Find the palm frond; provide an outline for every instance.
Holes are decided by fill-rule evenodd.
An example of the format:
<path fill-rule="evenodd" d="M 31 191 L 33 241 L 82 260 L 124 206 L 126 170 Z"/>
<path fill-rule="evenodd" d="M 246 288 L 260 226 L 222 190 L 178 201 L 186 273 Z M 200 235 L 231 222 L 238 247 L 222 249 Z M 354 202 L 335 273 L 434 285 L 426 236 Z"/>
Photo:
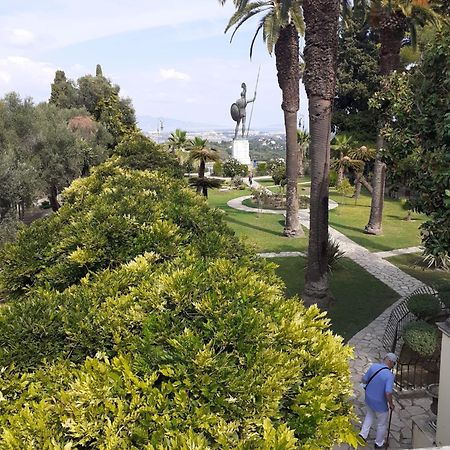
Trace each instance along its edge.
<path fill-rule="evenodd" d="M 291 9 L 291 17 L 295 27 L 298 33 L 302 36 L 304 35 L 305 31 L 305 26 L 302 12 L 299 4 L 295 3 Z"/>
<path fill-rule="evenodd" d="M 269 54 L 272 54 L 275 44 L 279 38 L 280 28 L 280 24 L 276 17 L 277 15 L 276 10 L 272 10 L 264 19 L 263 26 L 263 39 L 266 44 Z"/>
<path fill-rule="evenodd" d="M 250 59 L 252 59 L 254 44 L 256 40 L 257 36 L 261 30 L 264 24 L 263 21 L 261 21 L 257 28 L 255 33 L 252 39 L 250 47 Z"/>

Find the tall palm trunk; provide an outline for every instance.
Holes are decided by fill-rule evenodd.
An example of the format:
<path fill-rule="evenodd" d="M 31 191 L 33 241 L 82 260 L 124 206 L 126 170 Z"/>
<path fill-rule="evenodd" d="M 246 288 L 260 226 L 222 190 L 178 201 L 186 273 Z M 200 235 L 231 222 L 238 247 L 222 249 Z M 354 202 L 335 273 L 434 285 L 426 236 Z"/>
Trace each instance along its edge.
<path fill-rule="evenodd" d="M 58 192 L 57 188 L 55 185 L 51 185 L 50 187 L 50 191 L 48 195 L 49 200 L 51 207 L 54 212 L 58 211 L 60 207 L 60 205 L 57 198 Z"/>
<path fill-rule="evenodd" d="M 303 178 L 305 174 L 305 166 L 304 162 L 305 158 L 305 150 L 303 145 L 300 145 L 298 149 L 298 177 Z"/>
<path fill-rule="evenodd" d="M 384 140 L 379 131 L 377 138 L 377 154 L 374 165 L 372 185 L 372 194 L 371 207 L 369 221 L 364 230 L 366 233 L 376 235 L 382 234 L 382 218 L 384 203 L 385 182 L 386 174 L 386 165 L 381 159 L 382 149 L 384 144 Z"/>
<path fill-rule="evenodd" d="M 284 118 L 286 134 L 286 175 L 287 179 L 286 194 L 286 219 L 284 231 L 284 235 L 290 237 L 296 236 L 304 234 L 299 222 L 299 208 L 297 188 L 298 174 L 297 118 L 297 112 L 299 108 L 299 86 L 300 76 L 299 53 L 299 39 L 297 30 L 293 24 L 289 24 L 281 29 L 279 37 L 275 45 L 275 53 L 278 79 L 278 83 L 282 91 L 282 107 L 284 114 Z"/>
<path fill-rule="evenodd" d="M 201 159 L 199 164 L 198 175 L 199 180 L 202 179 L 204 179 L 205 173 L 206 164 L 204 159 Z M 207 192 L 206 195 L 205 195 L 204 188 L 200 185 L 198 185 L 197 188 L 197 193 L 203 193 L 204 197 L 205 196 L 207 196 Z"/>
<path fill-rule="evenodd" d="M 305 40 L 305 66 L 304 80 L 309 102 L 310 135 L 311 141 L 309 146 L 311 159 L 310 231 L 309 236 L 308 260 L 303 297 L 306 304 L 317 303 L 319 307 L 324 308 L 328 307 L 332 299 L 328 284 L 327 267 L 328 219 L 328 196 L 332 102 L 335 94 L 336 76 L 336 61 L 338 37 L 339 0 L 304 0 L 303 5 L 304 18 L 306 27 Z"/>
<path fill-rule="evenodd" d="M 405 32 L 406 25 L 404 17 L 398 14 L 389 15 L 385 14 L 381 18 L 379 29 L 381 46 L 380 51 L 380 74 L 386 77 L 399 68 L 400 64 L 400 56 L 401 42 Z M 377 235 L 382 234 L 382 220 L 384 201 L 386 170 L 386 166 L 382 160 L 382 151 L 384 144 L 384 140 L 381 134 L 382 123 L 380 123 L 377 138 L 377 153 L 374 165 L 374 169 L 372 185 L 373 186 L 371 206 L 369 221 L 365 228 L 365 233 Z"/>

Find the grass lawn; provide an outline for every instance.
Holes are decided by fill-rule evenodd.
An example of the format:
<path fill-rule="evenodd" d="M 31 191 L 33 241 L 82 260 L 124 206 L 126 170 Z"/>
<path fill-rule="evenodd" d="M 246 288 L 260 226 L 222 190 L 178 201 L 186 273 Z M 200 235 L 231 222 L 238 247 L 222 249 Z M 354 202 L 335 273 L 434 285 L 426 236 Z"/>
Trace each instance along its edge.
<path fill-rule="evenodd" d="M 393 257 L 386 259 L 405 272 L 427 284 L 438 289 L 450 289 L 450 272 L 446 272 L 439 270 L 428 269 L 422 261 L 420 254 L 407 254 Z"/>
<path fill-rule="evenodd" d="M 329 222 L 330 226 L 338 230 L 357 243 L 363 246 L 373 252 L 384 251 L 421 245 L 421 241 L 418 228 L 425 221 L 425 216 L 414 213 L 412 215 L 413 220 L 409 221 L 402 220 L 406 215 L 406 211 L 403 209 L 400 201 L 391 199 L 385 199 L 383 217 L 383 235 L 377 236 L 365 234 L 363 230 L 369 219 L 371 198 L 367 193 L 363 193 L 355 206 L 354 199 L 346 198 L 344 205 L 342 196 L 336 193 L 335 190 L 330 190 L 330 198 L 338 202 L 339 206 L 335 209 L 330 211 L 329 218 Z"/>
<path fill-rule="evenodd" d="M 249 243 L 252 244 L 257 252 L 305 251 L 306 251 L 308 243 L 306 230 L 306 237 L 302 238 L 287 238 L 282 235 L 284 223 L 284 219 L 283 215 L 249 213 L 236 210 L 227 206 L 227 203 L 230 199 L 251 194 L 249 190 L 236 190 L 221 192 L 217 190 L 210 190 L 208 193 L 208 202 L 210 206 L 219 208 L 225 212 L 225 219 L 230 227 L 235 231 L 237 235 Z"/>
<path fill-rule="evenodd" d="M 336 301 L 327 314 L 332 322 L 332 330 L 343 337 L 346 341 L 371 322 L 389 306 L 399 299 L 399 295 L 348 258 L 343 258 L 330 276 L 330 287 Z M 304 278 L 306 267 L 306 259 L 299 257 L 293 258 L 277 258 L 269 259 L 279 265 L 277 272 L 286 284 L 286 295 L 290 297 L 301 292 L 304 286 Z"/>

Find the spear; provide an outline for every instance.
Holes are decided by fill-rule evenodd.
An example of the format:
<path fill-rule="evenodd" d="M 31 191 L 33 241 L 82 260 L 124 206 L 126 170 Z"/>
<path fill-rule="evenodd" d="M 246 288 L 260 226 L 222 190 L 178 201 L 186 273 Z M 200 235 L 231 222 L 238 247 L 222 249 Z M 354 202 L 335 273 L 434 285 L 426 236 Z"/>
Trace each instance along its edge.
<path fill-rule="evenodd" d="M 248 125 L 247 129 L 247 133 L 246 137 L 248 138 L 251 122 L 253 113 L 254 103 L 255 102 L 253 101 Z M 258 83 L 259 81 L 261 65 L 260 64 L 258 71 L 257 78 L 255 86 L 254 96 L 254 100 L 255 100 L 256 96 Z"/>

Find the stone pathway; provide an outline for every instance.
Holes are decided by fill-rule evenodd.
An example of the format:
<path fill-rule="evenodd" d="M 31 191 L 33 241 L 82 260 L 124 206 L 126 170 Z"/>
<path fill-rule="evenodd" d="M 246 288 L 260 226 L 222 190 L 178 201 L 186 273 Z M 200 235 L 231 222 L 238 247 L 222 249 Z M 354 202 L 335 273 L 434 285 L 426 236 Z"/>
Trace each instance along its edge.
<path fill-rule="evenodd" d="M 354 242 L 341 233 L 330 227 L 329 231 L 332 238 L 336 240 L 346 255 L 378 279 L 397 292 L 402 297 L 407 296 L 418 288 L 424 286 L 423 283 L 407 274 L 383 258 L 400 254 L 420 252 L 420 247 L 382 252 L 372 253 Z M 353 400 L 356 416 L 362 419 L 365 413 L 364 392 L 360 385 L 361 377 L 372 363 L 382 360 L 386 352 L 382 344 L 382 339 L 391 310 L 403 299 L 401 299 L 386 310 L 370 324 L 351 338 L 348 344 L 354 348 L 354 359 L 349 362 L 354 390 Z M 431 419 L 429 408 L 432 400 L 424 394 L 417 392 L 415 396 L 397 392 L 394 395 L 395 408 L 392 417 L 389 449 L 406 449 L 411 448 L 412 440 L 412 419 Z M 249 212 L 256 212 L 256 209 L 242 205 L 243 197 L 227 202 L 230 207 Z M 300 222 L 304 227 L 309 228 L 309 212 L 304 210 L 300 214 Z M 373 448 L 374 429 L 372 429 L 368 441 L 368 445 L 360 448 Z M 294 256 L 291 251 L 285 254 L 268 253 L 266 257 L 285 256 Z M 258 210 L 259 212 L 283 215 L 284 211 L 268 210 Z M 334 450 L 346 450 L 352 447 L 344 446 L 336 446 Z"/>

